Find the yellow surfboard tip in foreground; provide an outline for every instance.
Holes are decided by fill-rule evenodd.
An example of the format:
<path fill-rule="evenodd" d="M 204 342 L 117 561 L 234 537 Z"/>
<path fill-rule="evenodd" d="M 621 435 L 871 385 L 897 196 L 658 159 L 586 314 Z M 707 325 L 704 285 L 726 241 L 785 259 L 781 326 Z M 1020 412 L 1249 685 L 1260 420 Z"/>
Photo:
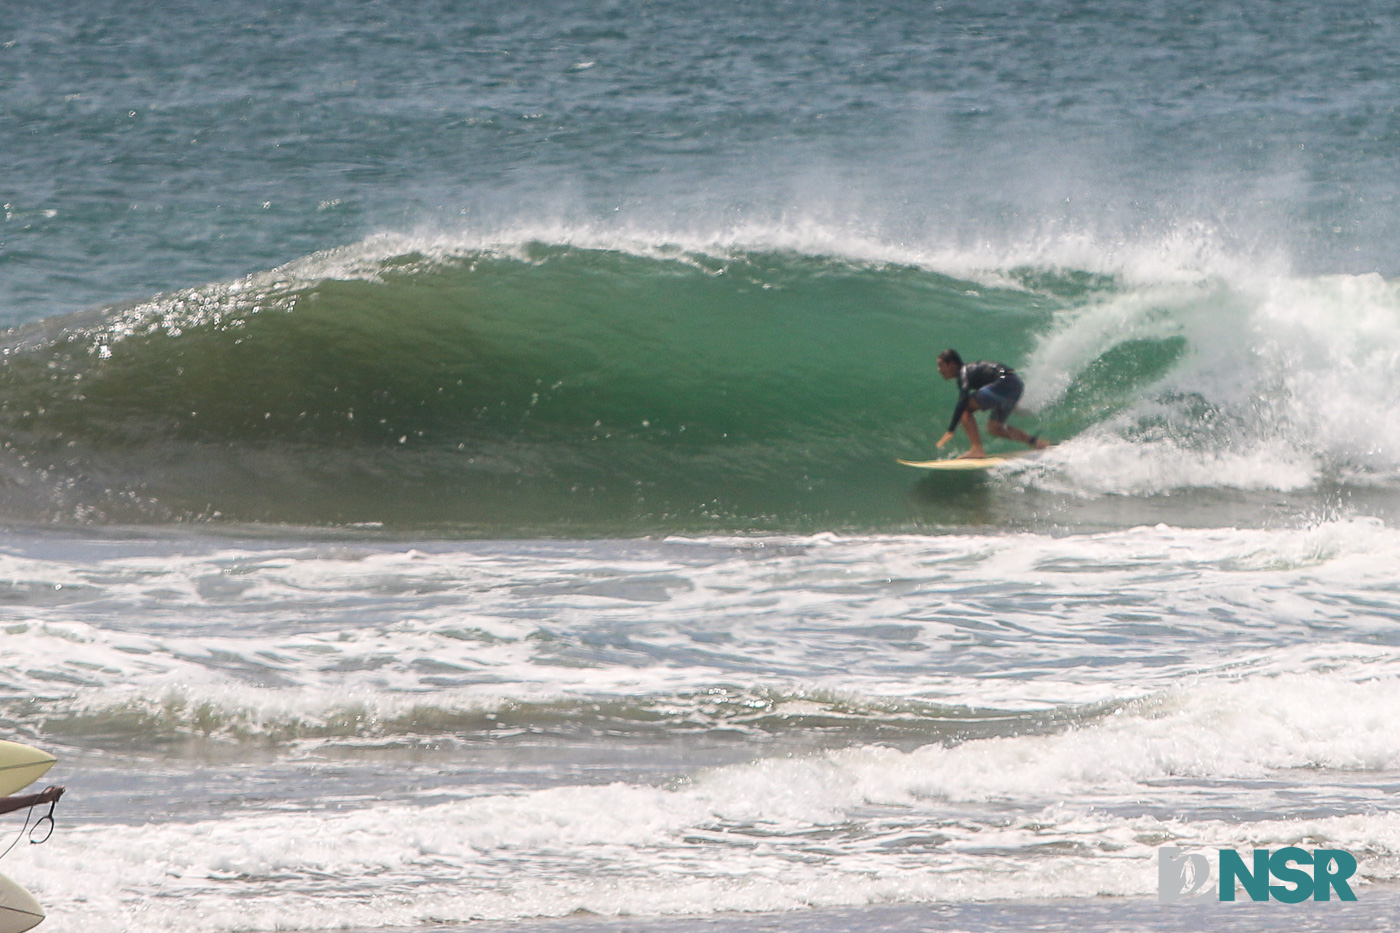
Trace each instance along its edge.
<path fill-rule="evenodd" d="M 21 743 L 0 740 L 0 796 L 7 796 L 15 793 L 42 777 L 58 759 L 51 754 Z"/>
<path fill-rule="evenodd" d="M 0 875 L 0 933 L 22 933 L 38 925 L 46 917 L 42 907 L 28 891 L 4 875 Z"/>

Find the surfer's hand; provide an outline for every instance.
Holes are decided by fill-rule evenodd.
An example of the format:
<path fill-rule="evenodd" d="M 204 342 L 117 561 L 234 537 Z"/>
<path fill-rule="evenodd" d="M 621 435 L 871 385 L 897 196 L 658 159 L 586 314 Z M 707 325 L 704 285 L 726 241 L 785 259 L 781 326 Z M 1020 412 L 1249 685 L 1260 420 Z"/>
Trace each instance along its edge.
<path fill-rule="evenodd" d="M 942 449 L 954 436 L 953 432 L 946 432 L 936 443 L 936 447 Z"/>

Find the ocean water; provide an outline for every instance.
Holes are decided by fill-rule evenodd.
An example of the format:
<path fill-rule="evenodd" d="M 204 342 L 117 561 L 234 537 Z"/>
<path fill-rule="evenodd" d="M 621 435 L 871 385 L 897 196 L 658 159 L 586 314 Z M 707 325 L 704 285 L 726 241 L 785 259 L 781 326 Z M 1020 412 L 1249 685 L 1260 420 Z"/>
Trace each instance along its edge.
<path fill-rule="evenodd" d="M 6 737 L 54 751 L 64 796 L 51 840 L 29 846 L 23 814 L 10 815 L 0 869 L 39 897 L 52 931 L 633 931 L 1373 930 L 1400 924 L 1400 581 L 1400 109 L 1400 12 L 1391 4 L 1138 2 L 358 3 L 78 3 L 8 8 L 0 29 L 0 702 Z M 1157 848 L 1336 848 L 1356 855 L 1355 903 L 1157 903 Z M 1028 388 L 1013 422 L 1057 446 L 988 475 L 924 475 L 894 461 L 932 456 L 956 400 L 933 363 L 943 347 L 1015 365 Z"/>

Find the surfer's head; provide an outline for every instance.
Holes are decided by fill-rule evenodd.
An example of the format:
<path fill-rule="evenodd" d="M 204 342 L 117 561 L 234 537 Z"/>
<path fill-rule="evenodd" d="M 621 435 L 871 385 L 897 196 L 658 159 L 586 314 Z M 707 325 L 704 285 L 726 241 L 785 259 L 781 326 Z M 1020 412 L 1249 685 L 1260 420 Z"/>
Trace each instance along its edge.
<path fill-rule="evenodd" d="M 958 375 L 963 365 L 963 361 L 959 353 L 951 347 L 942 351 L 937 358 L 938 371 L 943 378 L 952 379 Z"/>

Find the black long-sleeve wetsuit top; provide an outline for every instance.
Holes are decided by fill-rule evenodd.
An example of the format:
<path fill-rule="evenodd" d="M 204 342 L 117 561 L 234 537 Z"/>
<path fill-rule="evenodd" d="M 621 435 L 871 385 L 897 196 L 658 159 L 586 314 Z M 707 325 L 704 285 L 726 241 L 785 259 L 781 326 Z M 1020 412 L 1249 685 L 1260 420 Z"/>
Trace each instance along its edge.
<path fill-rule="evenodd" d="M 959 397 L 948 432 L 954 432 L 967 409 L 970 398 L 978 390 L 999 380 L 1008 374 L 1014 373 L 1013 369 L 997 362 L 982 360 L 962 365 L 958 377 Z"/>

